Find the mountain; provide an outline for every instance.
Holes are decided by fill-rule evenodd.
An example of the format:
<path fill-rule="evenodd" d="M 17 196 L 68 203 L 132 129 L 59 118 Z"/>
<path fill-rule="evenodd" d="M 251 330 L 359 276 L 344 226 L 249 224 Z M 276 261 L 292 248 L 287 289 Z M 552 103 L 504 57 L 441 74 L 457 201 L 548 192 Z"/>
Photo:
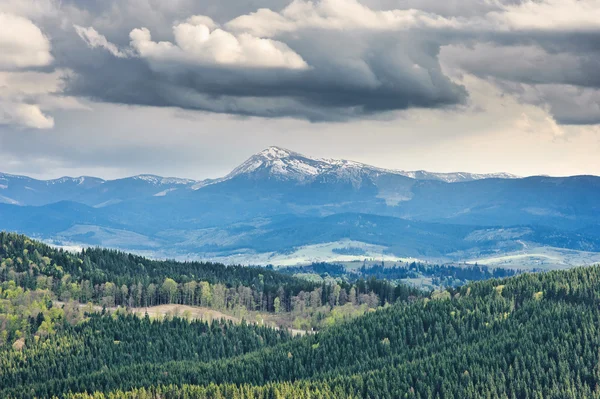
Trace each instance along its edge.
<path fill-rule="evenodd" d="M 152 196 L 161 196 L 177 189 L 192 186 L 196 181 L 187 179 L 173 178 L 167 178 L 151 175 L 140 175 L 127 178 L 112 180 L 104 180 L 99 178 L 86 176 L 76 177 L 66 177 L 50 180 L 39 180 L 24 176 L 13 175 L 0 173 L 0 203 L 4 203 L 23 206 L 30 205 L 35 206 L 44 205 L 61 201 L 75 201 L 91 206 L 100 207 L 136 198 Z"/>
<path fill-rule="evenodd" d="M 42 239 L 69 245 L 100 245 L 140 251 L 156 256 L 205 258 L 244 263 L 278 263 L 285 254 L 285 262 L 336 259 L 332 252 L 350 244 L 366 247 L 365 253 L 375 257 L 418 257 L 440 261 L 461 261 L 486 258 L 517 259 L 524 264 L 543 263 L 562 267 L 579 262 L 590 263 L 595 261 L 600 230 L 600 178 L 595 176 L 552 177 L 540 176 L 520 178 L 510 175 L 443 174 L 389 170 L 346 160 L 316 159 L 278 147 L 271 147 L 251 157 L 223 178 L 201 181 L 145 175 L 115 180 L 105 180 L 87 177 L 42 181 L 20 176 L 1 175 L 0 187 L 0 228 L 29 234 Z M 469 240 L 470 235 L 491 237 L 485 243 Z M 525 232 L 506 237 L 507 232 Z M 581 255 L 566 251 L 586 251 Z"/>
<path fill-rule="evenodd" d="M 69 177 L 63 177 L 58 179 L 48 180 L 38 180 L 24 176 L 13 175 L 0 173 L 0 202 L 17 205 L 42 205 L 60 201 L 74 197 L 81 193 L 94 188 L 106 182 L 102 179 L 84 176 L 75 178 Z"/>
<path fill-rule="evenodd" d="M 418 180 L 437 180 L 449 183 L 463 182 L 476 180 L 489 179 L 517 179 L 519 176 L 504 172 L 498 173 L 476 174 L 463 172 L 445 173 L 437 173 L 420 170 L 418 171 L 398 171 L 399 174 Z"/>
<path fill-rule="evenodd" d="M 434 180 L 448 182 L 461 182 L 492 178 L 516 178 L 516 176 L 504 173 L 495 174 L 435 173 L 423 171 L 401 171 L 384 169 L 352 161 L 342 160 L 311 158 L 289 150 L 278 147 L 271 147 L 254 155 L 223 178 L 199 181 L 172 177 L 163 177 L 152 175 L 140 175 L 114 180 L 106 180 L 99 178 L 86 176 L 76 177 L 63 177 L 51 180 L 39 180 L 24 176 L 0 173 L 0 203 L 37 206 L 62 201 L 73 201 L 96 207 L 102 207 L 133 199 L 165 196 L 185 189 L 197 190 L 204 187 L 240 178 L 258 180 L 262 179 L 293 182 L 304 184 L 315 182 L 328 183 L 350 183 L 357 189 L 366 181 L 382 180 L 382 176 L 401 176 L 416 180 Z"/>
<path fill-rule="evenodd" d="M 453 173 L 436 173 L 424 171 L 405 171 L 380 168 L 357 162 L 345 160 L 312 158 L 280 147 L 272 146 L 254 155 L 222 179 L 198 183 L 194 188 L 200 188 L 208 184 L 214 184 L 244 176 L 250 179 L 274 179 L 282 181 L 294 181 L 300 183 L 309 183 L 317 180 L 350 182 L 359 187 L 363 179 L 368 177 L 372 179 L 382 175 L 394 175 L 408 177 L 415 180 L 436 180 L 451 183 L 493 178 L 513 179 L 518 177 L 507 173 L 483 174 L 474 174 L 461 172 Z"/>

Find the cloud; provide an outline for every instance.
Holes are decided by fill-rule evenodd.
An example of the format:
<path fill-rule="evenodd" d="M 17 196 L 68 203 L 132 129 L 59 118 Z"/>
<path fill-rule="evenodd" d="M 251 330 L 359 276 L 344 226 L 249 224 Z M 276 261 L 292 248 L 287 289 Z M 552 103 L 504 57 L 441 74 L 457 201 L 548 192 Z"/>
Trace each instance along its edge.
<path fill-rule="evenodd" d="M 54 119 L 50 116 L 45 115 L 40 108 L 40 107 L 34 104 L 30 104 L 0 101 L 0 124 L 6 124 L 17 125 L 25 127 L 40 129 L 48 129 L 54 127 Z"/>
<path fill-rule="evenodd" d="M 535 104 L 548 110 L 559 123 L 570 125 L 594 125 L 600 123 L 600 89 L 561 84 L 517 85 L 513 83 L 506 83 L 503 85 L 508 86 L 505 90 L 512 93 L 524 103 Z"/>
<path fill-rule="evenodd" d="M 597 67 L 600 57 L 592 53 L 573 54 L 569 49 L 561 49 L 556 44 L 552 52 L 537 45 L 527 44 L 500 45 L 486 42 L 473 44 L 472 46 L 458 45 L 449 46 L 444 49 L 443 57 L 449 67 L 463 70 L 481 77 L 491 77 L 511 81 L 532 84 L 541 84 L 550 83 L 600 87 L 600 74 L 591 73 Z"/>
<path fill-rule="evenodd" d="M 545 43 L 531 44 L 518 44 L 507 45 L 491 43 L 477 43 L 471 46 L 459 45 L 446 46 L 441 56 L 446 67 L 456 72 L 461 71 L 492 81 L 503 90 L 520 98 L 524 103 L 535 104 L 549 110 L 559 123 L 568 124 L 600 124 L 600 75 L 597 71 L 600 64 L 600 54 L 589 51 L 579 51 L 566 43 L 555 40 L 551 47 Z"/>
<path fill-rule="evenodd" d="M 247 33 L 235 35 L 216 27 L 215 23 L 209 18 L 204 16 L 195 16 L 182 23 L 173 26 L 174 43 L 164 41 L 160 42 L 152 42 L 150 32 L 147 28 L 135 29 L 130 33 L 131 45 L 141 57 L 148 60 L 152 63 L 164 63 L 172 65 L 176 63 L 188 65 L 218 65 L 238 67 L 269 68 L 304 69 L 308 67 L 305 61 L 285 44 L 274 40 L 259 38 Z"/>
<path fill-rule="evenodd" d="M 596 0 L 588 0 L 584 1 L 576 0 L 545 0 L 541 1 L 526 0 L 504 5 L 500 11 L 490 13 L 490 17 L 507 26 L 508 28 L 518 30 L 537 30 L 584 31 L 588 30 L 599 31 L 600 11 L 600 1 Z"/>
<path fill-rule="evenodd" d="M 69 71 L 63 70 L 57 70 L 49 73 L 30 71 L 0 71 L 0 125 L 15 125 L 23 128 L 48 129 L 54 127 L 54 118 L 46 111 L 72 109 L 88 109 L 75 98 L 62 95 L 65 80 L 69 75 Z"/>
<path fill-rule="evenodd" d="M 257 10 L 255 2 L 228 0 L 179 0 L 171 2 L 152 0 L 108 0 L 101 2 L 82 0 L 6 0 L 0 8 L 16 13 L 31 9 L 26 16 L 52 39 L 55 67 L 74 71 L 64 87 L 68 95 L 103 102 L 180 108 L 246 116 L 289 117 L 319 121 L 341 121 L 366 118 L 389 118 L 413 108 L 456 110 L 473 100 L 459 78 L 464 74 L 470 74 L 489 81 L 508 94 L 550 111 L 559 123 L 598 124 L 597 108 L 600 20 L 600 0 L 496 0 L 492 1 L 452 0 L 445 2 L 430 0 L 265 0 Z"/>
<path fill-rule="evenodd" d="M 38 27 L 33 22 L 26 18 L 8 13 L 0 12 L 0 41 L 0 70 L 10 70 L 28 67 L 37 67 L 49 65 L 53 59 L 50 53 L 50 42 Z"/>
<path fill-rule="evenodd" d="M 59 13 L 59 0 L 3 0 L 0 4 L 0 12 L 4 12 L 10 14 L 17 15 L 28 19 L 35 20 L 46 18 L 50 16 L 57 16 Z"/>
<path fill-rule="evenodd" d="M 75 70 L 79 76 L 69 82 L 67 89 L 70 94 L 116 103 L 178 107 L 212 112 L 265 117 L 290 117 L 321 121 L 346 120 L 417 107 L 440 108 L 459 106 L 467 101 L 467 91 L 443 74 L 438 59 L 441 43 L 410 29 L 417 27 L 452 24 L 450 20 L 414 10 L 373 11 L 353 0 L 325 0 L 316 4 L 296 1 L 280 12 L 260 10 L 258 14 L 279 15 L 287 26 L 276 29 L 272 19 L 254 21 L 251 27 L 243 27 L 238 18 L 220 24 L 206 16 L 196 15 L 174 23 L 170 35 L 159 28 L 137 28 L 130 30 L 128 47 L 113 30 L 111 37 L 116 44 L 109 53 L 132 54 L 136 57 L 99 58 L 95 63 L 80 58 L 64 66 Z M 103 16 L 97 21 L 108 27 Z M 105 49 L 110 41 L 101 40 Z M 153 38 L 155 29 L 159 38 Z M 396 31 L 390 35 L 388 28 Z"/>
<path fill-rule="evenodd" d="M 303 29 L 315 29 L 334 30 L 357 29 L 378 31 L 393 30 L 404 30 L 419 27 L 455 27 L 459 25 L 458 21 L 415 9 L 396 9 L 381 11 L 376 11 L 354 0 L 322 0 L 317 2 L 300 0 L 293 0 L 291 4 L 284 8 L 280 13 L 264 8 L 250 14 L 240 16 L 228 22 L 226 26 L 234 30 L 250 32 L 256 35 L 269 37 L 286 32 L 291 32 Z"/>
<path fill-rule="evenodd" d="M 48 96 L 60 90 L 61 82 L 61 74 L 51 74 L 35 72 L 0 72 L 0 115 L 0 124 L 7 124 L 39 129 L 48 129 L 54 127 L 54 119 L 43 112 L 41 108 L 42 104 L 47 100 Z"/>
<path fill-rule="evenodd" d="M 63 95 L 64 83 L 70 74 L 69 69 L 57 69 L 54 64 L 56 60 L 51 53 L 52 47 L 49 37 L 43 32 L 41 26 L 44 20 L 58 16 L 58 9 L 55 2 L 50 0 L 5 0 L 0 5 L 0 126 L 14 126 L 20 129 L 49 129 L 54 127 L 54 118 L 48 112 L 63 109 L 85 108 L 76 98 Z"/>
<path fill-rule="evenodd" d="M 86 28 L 78 25 L 74 25 L 75 30 L 81 39 L 91 48 L 96 48 L 98 47 L 103 48 L 114 56 L 119 58 L 123 58 L 127 57 L 127 54 L 119 49 L 116 45 L 108 41 L 106 37 L 97 32 L 93 27 L 88 27 Z"/>
<path fill-rule="evenodd" d="M 24 69 L 46 67 L 52 63 L 51 46 L 49 40 L 31 20 L 17 15 L 0 12 L 0 67 L 0 125 L 14 125 L 24 127 L 40 129 L 46 129 L 54 127 L 54 121 L 52 117 L 45 114 L 41 109 L 42 98 L 56 91 L 58 78 L 52 74 L 37 72 L 23 72 Z"/>

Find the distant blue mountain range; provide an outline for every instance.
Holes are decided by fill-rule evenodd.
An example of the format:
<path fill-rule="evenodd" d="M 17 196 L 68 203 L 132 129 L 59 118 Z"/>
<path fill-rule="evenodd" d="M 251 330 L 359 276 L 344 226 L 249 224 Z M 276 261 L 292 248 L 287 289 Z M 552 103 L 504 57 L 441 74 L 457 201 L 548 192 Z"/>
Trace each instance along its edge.
<path fill-rule="evenodd" d="M 459 261 L 544 247 L 600 253 L 600 176 L 550 177 L 541 176 L 522 178 L 507 174 L 487 174 L 411 172 L 383 169 L 351 161 L 310 158 L 278 147 L 271 147 L 253 156 L 224 178 L 201 181 L 145 175 L 115 180 L 104 180 L 92 177 L 64 178 L 45 181 L 0 173 L 0 229 L 17 231 L 60 244 L 100 245 L 147 252 L 159 256 L 239 259 L 251 263 L 253 255 L 269 253 L 277 261 L 277 254 L 292 254 L 300 248 L 323 245 L 362 245 L 390 256 Z M 323 260 L 318 250 L 312 260 Z"/>

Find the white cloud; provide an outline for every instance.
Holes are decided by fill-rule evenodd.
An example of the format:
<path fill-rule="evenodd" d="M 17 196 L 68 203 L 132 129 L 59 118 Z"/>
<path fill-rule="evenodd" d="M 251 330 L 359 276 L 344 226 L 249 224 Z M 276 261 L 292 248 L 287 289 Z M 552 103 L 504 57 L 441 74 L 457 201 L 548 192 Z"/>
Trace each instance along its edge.
<path fill-rule="evenodd" d="M 32 104 L 18 103 L 0 100 L 0 124 L 7 124 L 39 129 L 48 129 L 54 127 L 54 119 L 50 116 L 44 114 L 38 105 Z"/>
<path fill-rule="evenodd" d="M 90 48 L 95 48 L 100 47 L 105 49 L 110 52 L 114 56 L 119 58 L 123 58 L 127 57 L 127 54 L 119 49 L 116 45 L 108 41 L 105 36 L 101 34 L 92 27 L 87 27 L 87 28 L 77 25 L 73 25 L 77 33 L 86 43 Z"/>
<path fill-rule="evenodd" d="M 264 8 L 235 18 L 225 24 L 228 29 L 238 32 L 249 32 L 260 37 L 274 37 L 283 33 L 309 29 L 345 30 L 362 29 L 379 31 L 390 30 L 406 30 L 416 28 L 439 29 L 450 29 L 461 31 L 500 32 L 534 30 L 600 30 L 600 0 L 554 0 L 511 2 L 494 1 L 484 2 L 490 7 L 489 11 L 469 16 L 445 16 L 418 8 L 391 9 L 377 10 L 369 7 L 356 0 L 294 0 L 279 12 Z"/>
<path fill-rule="evenodd" d="M 26 18 L 8 13 L 0 12 L 0 54 L 0 70 L 10 70 L 20 68 L 45 66 L 50 64 L 53 58 L 50 52 L 50 42 L 38 27 L 33 22 Z"/>
<path fill-rule="evenodd" d="M 589 30 L 600 30 L 600 0 L 550 0 L 538 1 L 528 0 L 514 4 L 505 5 L 501 12 L 492 12 L 489 16 L 510 29 L 565 30 L 574 30 L 578 31 Z"/>
<path fill-rule="evenodd" d="M 50 42 L 37 25 L 25 17 L 4 12 L 0 12 L 0 66 L 0 124 L 40 129 L 46 129 L 54 127 L 54 119 L 43 111 L 46 105 L 54 104 L 46 108 L 58 107 L 62 109 L 66 104 L 60 105 L 60 101 L 54 96 L 62 90 L 62 79 L 65 72 L 59 71 L 51 73 L 24 71 L 24 69 L 49 66 L 53 60 Z M 9 2 L 3 7 L 12 6 L 12 9 L 18 9 L 14 3 Z M 32 6 L 38 3 L 31 3 Z"/>
<path fill-rule="evenodd" d="M 203 25 L 208 27 L 209 29 L 213 30 L 217 28 L 218 28 L 218 24 L 213 21 L 213 19 L 207 16 L 201 15 L 196 15 L 189 18 L 188 18 L 187 22 L 193 25 Z"/>
<path fill-rule="evenodd" d="M 55 16 L 59 14 L 59 0 L 3 0 L 0 3 L 0 12 L 4 12 L 9 14 L 18 15 L 30 19 L 35 20 L 50 16 Z"/>
<path fill-rule="evenodd" d="M 54 120 L 52 116 L 46 114 L 45 111 L 59 109 L 85 109 L 83 105 L 74 98 L 60 95 L 64 85 L 63 81 L 69 72 L 62 70 L 58 70 L 51 73 L 15 71 L 0 72 L 0 125 L 13 125 L 30 128 L 47 129 L 54 127 Z"/>
<path fill-rule="evenodd" d="M 425 26 L 442 28 L 457 27 L 461 24 L 457 19 L 450 19 L 434 14 L 415 9 L 397 9 L 378 11 L 372 9 L 355 0 L 327 0 L 315 1 L 295 0 L 279 13 L 263 8 L 253 13 L 240 16 L 230 21 L 225 25 L 231 30 L 249 32 L 257 36 L 271 37 L 284 32 L 291 32 L 306 28 L 312 28 L 338 30 L 358 29 L 381 30 L 399 30 Z"/>
<path fill-rule="evenodd" d="M 308 67 L 305 61 L 285 44 L 277 41 L 256 37 L 248 33 L 236 35 L 219 28 L 213 28 L 217 25 L 206 17 L 196 16 L 174 26 L 173 31 L 175 39 L 174 43 L 165 41 L 158 42 L 152 41 L 151 34 L 147 28 L 135 29 L 130 33 L 131 45 L 141 57 L 156 62 L 195 64 L 200 65 L 217 65 L 246 67 L 303 69 Z"/>

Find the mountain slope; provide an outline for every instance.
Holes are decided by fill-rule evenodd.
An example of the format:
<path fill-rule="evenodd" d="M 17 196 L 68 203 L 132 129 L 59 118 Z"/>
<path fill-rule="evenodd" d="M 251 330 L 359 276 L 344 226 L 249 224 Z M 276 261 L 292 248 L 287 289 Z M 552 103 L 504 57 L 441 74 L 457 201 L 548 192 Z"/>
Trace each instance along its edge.
<path fill-rule="evenodd" d="M 295 181 L 301 183 L 311 182 L 316 180 L 327 181 L 340 181 L 351 182 L 355 187 L 359 187 L 363 179 L 368 177 L 374 179 L 382 175 L 391 175 L 402 176 L 417 180 L 435 180 L 450 183 L 493 178 L 500 178 L 509 179 L 518 177 L 507 173 L 475 174 L 462 172 L 450 173 L 437 173 L 425 171 L 408 171 L 385 169 L 357 162 L 346 160 L 312 158 L 284 148 L 272 146 L 254 155 L 223 178 L 199 183 L 193 187 L 197 189 L 209 184 L 213 184 L 243 176 L 250 179 L 272 179 L 284 181 Z"/>
<path fill-rule="evenodd" d="M 74 178 L 66 177 L 50 180 L 38 180 L 24 176 L 11 175 L 0 173 L 0 203 L 37 206 L 63 201 L 69 201 L 78 202 L 86 205 L 100 207 L 118 203 L 122 201 L 145 197 L 149 197 L 170 191 L 191 186 L 197 182 L 187 179 L 167 178 L 151 175 L 140 175 L 122 179 L 112 180 L 104 180 L 99 178 L 83 176 Z"/>
<path fill-rule="evenodd" d="M 131 347 L 130 338 L 123 337 L 124 346 L 111 342 L 126 331 L 143 337 L 137 345 L 155 347 L 168 332 L 168 328 L 146 322 L 145 335 L 140 334 L 139 320 L 91 320 L 91 326 L 102 334 L 121 367 L 108 363 L 103 369 L 87 372 L 92 356 L 78 366 L 68 361 L 69 373 L 62 367 L 41 367 L 37 369 L 15 355 L 6 359 L 18 365 L 1 374 L 9 377 L 17 373 L 21 378 L 5 379 L 1 393 L 5 397 L 23 397 L 27 395 L 42 397 L 94 390 L 105 393 L 113 392 L 115 398 L 193 397 L 201 398 L 272 397 L 358 398 L 419 398 L 442 397 L 465 398 L 523 398 L 532 397 L 555 398 L 599 398 L 598 354 L 600 350 L 600 336 L 597 332 L 600 316 L 598 302 L 600 282 L 600 266 L 566 271 L 523 275 L 501 280 L 496 279 L 469 284 L 461 288 L 432 293 L 429 298 L 400 303 L 367 314 L 352 321 L 337 324 L 319 333 L 292 340 L 274 340 L 245 353 L 196 359 L 145 362 L 125 355 L 123 347 Z M 61 343 L 69 341 L 68 335 L 47 341 L 37 349 L 42 360 L 68 355 L 69 346 L 63 349 Z M 198 326 L 175 320 L 169 322 L 183 334 L 192 334 Z M 217 354 L 234 331 L 215 336 Z M 226 328 L 213 324 L 212 334 Z M 69 333 L 76 338 L 84 326 Z M 166 351 L 164 359 L 171 360 L 171 351 Z M 84 394 L 72 397 L 87 399 L 92 397 Z"/>

